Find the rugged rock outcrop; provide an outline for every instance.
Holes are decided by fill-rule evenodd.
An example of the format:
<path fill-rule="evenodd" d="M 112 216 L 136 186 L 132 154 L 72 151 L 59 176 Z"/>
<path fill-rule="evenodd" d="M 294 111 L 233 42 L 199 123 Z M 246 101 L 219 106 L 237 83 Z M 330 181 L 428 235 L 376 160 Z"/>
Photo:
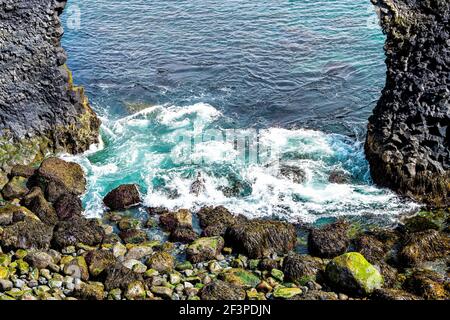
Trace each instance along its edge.
<path fill-rule="evenodd" d="M 63 151 L 71 153 L 83 152 L 93 143 L 98 142 L 98 131 L 100 122 L 91 108 L 82 88 L 74 86 L 71 73 L 65 65 L 67 57 L 60 43 L 63 30 L 59 17 L 66 4 L 65 0 L 0 0 L 0 148 L 0 168 L 8 172 L 14 164 L 24 164 L 40 160 L 48 153 Z"/>
<path fill-rule="evenodd" d="M 450 1 L 444 0 L 371 0 L 380 10 L 381 25 L 387 37 L 385 46 L 387 70 L 386 86 L 369 122 L 366 146 L 366 154 L 371 167 L 372 177 L 377 184 L 391 188 L 405 195 L 435 207 L 449 206 L 450 182 L 450 69 Z"/>

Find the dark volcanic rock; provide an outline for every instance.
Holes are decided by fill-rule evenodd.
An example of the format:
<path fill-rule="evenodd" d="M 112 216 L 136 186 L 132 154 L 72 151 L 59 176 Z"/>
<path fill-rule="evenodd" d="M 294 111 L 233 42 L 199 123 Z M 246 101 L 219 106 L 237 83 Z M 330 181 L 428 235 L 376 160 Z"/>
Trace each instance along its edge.
<path fill-rule="evenodd" d="M 381 9 L 381 23 L 387 38 L 385 48 L 387 59 L 387 75 L 386 84 L 381 97 L 369 120 L 367 140 L 365 148 L 374 181 L 380 185 L 389 187 L 401 193 L 434 206 L 448 206 L 450 202 L 450 89 L 450 50 L 448 50 L 450 34 L 450 2 L 445 0 L 410 1 L 401 0 L 373 0 Z"/>
<path fill-rule="evenodd" d="M 56 226 L 54 232 L 53 242 L 56 247 L 62 248 L 80 243 L 91 246 L 97 245 L 101 243 L 104 237 L 104 230 L 99 224 L 97 220 L 92 220 L 81 217 L 66 221 L 60 221 Z"/>
<path fill-rule="evenodd" d="M 308 237 L 308 248 L 312 255 L 324 258 L 332 258 L 346 252 L 348 246 L 350 242 L 349 235 L 348 237 L 349 224 L 344 221 L 338 221 L 338 222 L 331 224 L 319 229 L 312 229 Z"/>
<path fill-rule="evenodd" d="M 82 88 L 74 86 L 70 72 L 65 65 L 66 55 L 60 43 L 63 30 L 59 17 L 67 1 L 61 0 L 2 0 L 0 4 L 0 42 L 2 46 L 0 57 L 0 69 L 2 70 L 0 80 L 0 167 L 5 168 L 9 171 L 14 164 L 25 164 L 41 159 L 48 152 L 65 151 L 71 153 L 77 153 L 87 150 L 90 144 L 98 142 L 98 131 L 100 122 L 90 107 Z"/>
<path fill-rule="evenodd" d="M 141 202 L 139 191 L 137 185 L 133 184 L 125 184 L 127 185 L 122 185 L 111 191 L 106 195 L 103 201 L 108 208 L 112 210 L 123 210 L 138 204 Z"/>
<path fill-rule="evenodd" d="M 200 294 L 202 300 L 244 300 L 246 295 L 243 289 L 235 286 L 226 282 L 220 280 L 216 280 L 204 286 Z"/>
<path fill-rule="evenodd" d="M 226 241 L 236 250 L 245 254 L 251 258 L 258 258 L 271 255 L 272 254 L 283 254 L 288 252 L 294 248 L 297 240 L 295 227 L 288 223 L 274 221 L 258 220 L 251 220 L 237 223 L 229 227 L 226 234 Z"/>
<path fill-rule="evenodd" d="M 61 220 L 69 220 L 75 217 L 80 217 L 82 213 L 83 208 L 82 207 L 82 203 L 78 196 L 71 194 L 64 194 L 57 200 L 54 206 L 58 217 Z"/>

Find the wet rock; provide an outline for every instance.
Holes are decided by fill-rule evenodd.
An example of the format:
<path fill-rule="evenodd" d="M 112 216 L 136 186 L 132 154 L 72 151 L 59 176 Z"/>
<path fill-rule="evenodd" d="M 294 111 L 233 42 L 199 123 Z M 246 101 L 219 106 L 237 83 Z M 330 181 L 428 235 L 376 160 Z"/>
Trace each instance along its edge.
<path fill-rule="evenodd" d="M 58 198 L 58 199 L 54 205 L 56 212 L 59 219 L 64 221 L 73 219 L 75 217 L 81 217 L 83 209 L 81 200 L 78 196 L 71 194 L 65 194 Z"/>
<path fill-rule="evenodd" d="M 45 192 L 46 197 L 48 201 L 53 202 L 57 201 L 60 196 L 67 193 L 71 193 L 77 196 L 82 195 L 86 189 L 86 181 L 83 170 L 80 165 L 57 158 L 47 158 L 42 163 L 37 172 L 37 179 L 41 187 Z"/>
<path fill-rule="evenodd" d="M 248 289 L 250 288 L 254 288 L 261 282 L 260 278 L 253 273 L 241 268 L 235 268 L 226 270 L 219 275 L 220 279 L 235 286 L 244 288 Z"/>
<path fill-rule="evenodd" d="M 306 175 L 305 171 L 301 168 L 293 166 L 285 165 L 281 165 L 280 170 L 280 175 L 287 178 L 293 182 L 299 184 L 304 183 L 306 180 Z"/>
<path fill-rule="evenodd" d="M 446 215 L 442 209 L 442 211 L 430 212 L 421 212 L 416 215 L 412 217 L 408 218 L 404 221 L 404 225 L 407 231 L 411 233 L 429 230 L 429 229 L 440 230 L 444 229 L 445 222 L 447 214 Z"/>
<path fill-rule="evenodd" d="M 151 246 L 143 245 L 137 245 L 129 249 L 125 256 L 125 259 L 133 259 L 140 260 L 151 255 L 153 252 L 153 250 Z"/>
<path fill-rule="evenodd" d="M 54 226 L 58 221 L 58 217 L 55 210 L 51 204 L 46 200 L 41 188 L 35 186 L 22 200 L 22 202 L 25 206 L 39 217 L 41 221 L 49 225 Z"/>
<path fill-rule="evenodd" d="M 328 263 L 326 267 L 326 276 L 330 284 L 342 292 L 357 295 L 370 295 L 374 290 L 382 287 L 384 281 L 382 276 L 379 271 L 370 264 L 361 254 L 354 252 L 350 252 L 335 258 Z"/>
<path fill-rule="evenodd" d="M 133 206 L 138 205 L 141 201 L 140 194 L 137 185 L 133 184 L 126 184 L 120 186 L 113 190 L 108 193 L 103 200 L 104 204 L 111 210 L 124 210 Z"/>
<path fill-rule="evenodd" d="M 261 270 L 272 271 L 272 269 L 274 269 L 278 268 L 278 261 L 268 258 L 263 258 L 259 263 L 259 269 Z"/>
<path fill-rule="evenodd" d="M 165 230 L 169 231 L 173 231 L 178 228 L 192 228 L 192 215 L 190 211 L 188 210 L 182 209 L 175 212 L 170 212 L 160 215 L 159 220 L 160 218 L 160 223 Z"/>
<path fill-rule="evenodd" d="M 333 292 L 329 292 L 318 290 L 309 290 L 308 292 L 303 295 L 299 295 L 295 296 L 292 300 L 304 300 L 309 301 L 314 300 L 325 301 L 332 300 L 330 301 L 337 300 L 338 300 L 338 296 L 337 294 Z"/>
<path fill-rule="evenodd" d="M 125 292 L 128 288 L 128 284 L 137 281 L 143 281 L 142 276 L 123 266 L 123 265 L 119 263 L 114 266 L 110 267 L 105 270 L 106 274 L 106 279 L 104 283 L 106 290 L 110 291 L 110 290 L 119 288 Z"/>
<path fill-rule="evenodd" d="M 141 225 L 140 221 L 137 219 L 132 218 L 128 217 L 123 217 L 125 218 L 121 218 L 117 225 L 119 229 L 119 230 L 124 231 L 131 229 L 138 229 Z"/>
<path fill-rule="evenodd" d="M 310 281 L 316 281 L 319 274 L 325 269 L 325 265 L 321 258 L 316 258 L 306 255 L 300 255 L 295 253 L 291 253 L 286 257 L 284 258 L 283 265 L 283 271 L 285 275 L 287 280 L 304 285 Z"/>
<path fill-rule="evenodd" d="M 355 241 L 355 250 L 360 253 L 371 263 L 375 264 L 383 260 L 386 254 L 384 244 L 373 236 L 367 235 L 360 235 Z"/>
<path fill-rule="evenodd" d="M 220 280 L 216 280 L 211 282 L 203 287 L 200 293 L 201 300 L 244 300 L 246 295 L 245 291 L 241 288 L 237 287 L 233 285 Z"/>
<path fill-rule="evenodd" d="M 222 250 L 224 246 L 224 241 L 222 237 L 205 237 L 195 240 L 186 250 L 187 256 L 189 261 L 193 263 L 198 263 L 204 261 L 213 260 Z"/>
<path fill-rule="evenodd" d="M 181 228 L 179 227 L 174 230 L 170 235 L 170 241 L 177 242 L 186 243 L 190 243 L 196 240 L 199 236 L 193 229 L 189 228 Z"/>
<path fill-rule="evenodd" d="M 48 267 L 50 265 L 54 263 L 54 260 L 52 256 L 45 252 L 41 251 L 34 251 L 36 252 L 31 252 L 25 257 L 25 261 L 29 263 L 32 267 L 39 269 L 44 269 Z"/>
<path fill-rule="evenodd" d="M 103 250 L 92 250 L 87 253 L 85 257 L 88 266 L 89 272 L 92 277 L 98 277 L 104 273 L 104 271 L 110 267 L 113 267 L 116 263 L 116 259 L 111 251 Z"/>
<path fill-rule="evenodd" d="M 81 217 L 79 218 L 74 218 L 68 221 L 60 221 L 56 226 L 54 230 L 53 242 L 56 247 L 62 248 L 78 244 L 79 243 L 90 246 L 95 246 L 99 244 L 103 241 L 104 235 L 104 230 L 99 224 L 97 220 L 93 219 L 86 219 Z"/>
<path fill-rule="evenodd" d="M 319 229 L 317 228 L 311 230 L 308 237 L 308 248 L 311 254 L 319 257 L 326 258 L 332 258 L 339 255 L 345 253 L 350 243 L 350 240 L 348 234 L 349 228 L 349 224 L 344 221 L 338 221 L 338 222 L 331 224 Z"/>
<path fill-rule="evenodd" d="M 103 300 L 104 298 L 104 286 L 102 283 L 98 282 L 90 282 L 88 283 L 82 283 L 79 291 L 77 294 L 81 299 L 86 300 Z"/>
<path fill-rule="evenodd" d="M 431 270 L 425 270 L 417 269 L 419 270 L 414 270 L 410 276 L 408 276 L 403 285 L 404 289 L 412 293 L 422 297 L 429 300 L 446 300 L 450 298 L 450 293 L 445 289 L 450 286 L 447 278 Z"/>
<path fill-rule="evenodd" d="M 150 289 L 152 293 L 164 299 L 171 299 L 173 294 L 173 290 L 170 288 L 163 286 L 152 286 Z"/>
<path fill-rule="evenodd" d="M 204 235 L 208 237 L 215 236 L 224 236 L 227 228 L 236 222 L 236 218 L 223 206 L 216 207 L 204 207 L 198 212 L 198 216 L 200 225 L 204 230 Z"/>
<path fill-rule="evenodd" d="M 273 297 L 277 299 L 290 299 L 298 295 L 300 295 L 302 294 L 302 290 L 299 288 L 291 288 L 279 286 L 280 287 L 275 288 L 274 292 L 273 293 Z"/>
<path fill-rule="evenodd" d="M 442 235 L 437 230 L 425 230 L 427 231 L 418 232 L 407 235 L 403 245 L 398 254 L 400 263 L 407 266 L 413 266 L 425 261 L 432 261 L 438 258 L 447 256 L 449 254 L 450 244 L 448 236 Z"/>
<path fill-rule="evenodd" d="M 414 295 L 399 289 L 389 289 L 386 288 L 382 289 L 375 289 L 371 297 L 373 300 L 382 301 L 390 301 L 409 300 L 420 300 L 420 298 Z"/>
<path fill-rule="evenodd" d="M 13 177 L 18 177 L 29 178 L 35 175 L 36 170 L 37 169 L 32 166 L 24 165 L 16 165 L 11 168 L 10 176 Z"/>
<path fill-rule="evenodd" d="M 148 259 L 147 264 L 148 267 L 157 271 L 161 273 L 170 273 L 173 271 L 175 262 L 174 259 L 169 253 L 165 252 L 156 252 L 155 254 Z"/>
<path fill-rule="evenodd" d="M 53 235 L 53 228 L 45 224 L 38 220 L 30 218 L 25 218 L 25 220 L 3 228 L 3 232 L 0 238 L 0 243 L 2 247 L 9 247 L 19 249 L 48 249 Z"/>
<path fill-rule="evenodd" d="M 140 281 L 134 281 L 130 283 L 129 283 L 126 291 L 125 292 L 125 297 L 130 300 L 137 300 L 144 299 L 146 296 L 146 292 L 144 286 L 144 284 Z"/>
<path fill-rule="evenodd" d="M 129 229 L 127 230 L 121 231 L 119 235 L 120 237 L 125 243 L 130 244 L 140 244 L 148 240 L 148 236 L 146 232 L 144 230 L 136 229 Z"/>
<path fill-rule="evenodd" d="M 2 192 L 4 199 L 9 200 L 22 198 L 24 196 L 29 192 L 29 190 L 27 186 L 28 179 L 23 177 L 20 177 L 16 176 L 11 179 L 4 187 L 2 191 Z"/>
<path fill-rule="evenodd" d="M 329 183 L 338 184 L 346 184 L 350 183 L 351 179 L 350 175 L 343 171 L 339 170 L 336 170 L 331 172 L 328 179 Z"/>
<path fill-rule="evenodd" d="M 200 172 L 197 176 L 196 180 L 192 183 L 190 189 L 190 193 L 195 195 L 197 196 L 201 193 L 205 191 L 205 179 L 201 176 Z"/>
<path fill-rule="evenodd" d="M 288 252 L 293 249 L 296 244 L 297 240 L 295 227 L 290 224 L 282 222 L 261 220 L 250 220 L 252 221 L 239 222 L 229 227 L 226 234 L 226 241 L 235 249 L 251 258 L 259 258 L 273 254 L 283 254 Z"/>

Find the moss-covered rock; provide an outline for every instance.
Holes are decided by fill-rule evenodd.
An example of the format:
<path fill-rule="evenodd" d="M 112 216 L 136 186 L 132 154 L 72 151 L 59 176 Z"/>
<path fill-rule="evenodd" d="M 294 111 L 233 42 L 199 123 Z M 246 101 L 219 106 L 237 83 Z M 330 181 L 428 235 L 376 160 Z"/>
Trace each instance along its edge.
<path fill-rule="evenodd" d="M 297 241 L 296 231 L 294 226 L 288 223 L 275 221 L 261 220 L 250 220 L 236 223 L 229 227 L 226 234 L 226 241 L 235 249 L 251 258 L 259 258 L 273 254 L 283 254 L 288 252 L 293 249 Z"/>
<path fill-rule="evenodd" d="M 81 243 L 90 246 L 95 246 L 101 243 L 105 235 L 104 229 L 100 226 L 98 221 L 94 219 L 87 219 L 83 217 L 79 217 L 68 221 L 60 221 L 56 226 L 54 230 L 53 244 L 58 248 L 62 248 L 75 245 Z"/>
<path fill-rule="evenodd" d="M 82 283 L 78 292 L 78 295 L 81 299 L 86 300 L 103 300 L 105 292 L 104 291 L 104 286 L 102 283 L 98 282 L 90 282 L 86 283 Z"/>
<path fill-rule="evenodd" d="M 78 256 L 74 258 L 64 266 L 64 272 L 65 274 L 81 280 L 86 281 L 89 279 L 89 271 L 85 258 L 81 256 Z"/>
<path fill-rule="evenodd" d="M 29 191 L 28 187 L 27 186 L 28 179 L 23 177 L 21 177 L 15 176 L 17 177 L 12 177 L 10 181 L 6 184 L 2 190 L 3 197 L 7 200 L 18 199 L 26 195 Z"/>
<path fill-rule="evenodd" d="M 257 286 L 261 282 L 260 278 L 253 273 L 241 268 L 232 268 L 234 269 L 229 269 L 220 274 L 219 277 L 224 281 L 234 285 L 238 287 L 247 288 L 253 288 Z"/>
<path fill-rule="evenodd" d="M 202 300 L 244 300 L 246 296 L 245 291 L 241 288 L 220 280 L 215 280 L 209 283 L 204 286 L 200 292 L 200 296 Z"/>
<path fill-rule="evenodd" d="M 420 298 L 415 295 L 399 289 L 392 289 L 384 288 L 380 289 L 375 289 L 371 297 L 373 300 L 380 301 L 390 301 L 411 300 L 420 300 Z"/>
<path fill-rule="evenodd" d="M 186 243 L 190 243 L 196 240 L 199 236 L 192 228 L 186 227 L 179 227 L 170 233 L 170 238 L 169 236 L 170 241 L 177 242 Z"/>
<path fill-rule="evenodd" d="M 350 252 L 337 257 L 330 261 L 326 267 L 326 276 L 331 285 L 343 292 L 346 292 L 350 294 L 361 295 L 366 295 L 371 294 L 373 290 L 381 288 L 384 281 L 382 276 L 379 271 L 375 268 L 359 253 L 354 252 Z"/>
<path fill-rule="evenodd" d="M 294 253 L 292 253 L 283 259 L 283 270 L 287 280 L 304 285 L 309 281 L 316 281 L 318 276 L 325 268 L 325 264 L 322 259 L 314 257 L 307 255 L 301 255 Z"/>
<path fill-rule="evenodd" d="M 189 210 L 181 209 L 175 212 L 169 212 L 162 214 L 159 218 L 161 226 L 166 230 L 171 232 L 178 228 L 192 228 L 192 214 Z"/>
<path fill-rule="evenodd" d="M 434 271 L 430 270 L 420 269 L 416 269 L 408 276 L 403 284 L 403 288 L 408 291 L 412 293 L 422 297 L 428 300 L 446 300 L 450 299 L 450 292 L 448 291 L 449 285 L 449 280 L 444 276 Z"/>
<path fill-rule="evenodd" d="M 55 210 L 52 205 L 52 204 L 47 201 L 41 188 L 39 187 L 34 187 L 22 200 L 23 205 L 33 212 L 39 217 L 41 221 L 49 225 L 54 226 L 58 221 L 58 217 Z"/>
<path fill-rule="evenodd" d="M 0 243 L 2 247 L 10 247 L 18 249 L 48 249 L 53 235 L 53 228 L 39 221 L 31 218 L 26 218 L 25 220 L 16 223 L 10 226 L 4 227 L 2 235 L 0 238 Z"/>
<path fill-rule="evenodd" d="M 200 225 L 204 230 L 204 235 L 208 237 L 215 236 L 224 236 L 227 228 L 236 222 L 236 218 L 223 206 L 216 207 L 203 207 L 197 214 L 199 219 Z"/>
<path fill-rule="evenodd" d="M 130 244 L 141 244 L 147 241 L 148 237 L 147 233 L 143 230 L 139 229 L 130 229 L 122 231 L 121 231 L 119 235 L 120 237 L 125 243 Z"/>
<path fill-rule="evenodd" d="M 52 157 L 44 160 L 37 171 L 37 178 L 39 185 L 45 192 L 47 200 L 54 202 L 62 195 L 66 193 L 71 193 L 78 196 L 83 194 L 86 189 L 86 181 L 83 170 L 80 165 L 57 158 Z"/>
<path fill-rule="evenodd" d="M 350 243 L 350 239 L 348 233 L 350 229 L 350 225 L 344 221 L 338 221 L 338 222 L 331 224 L 321 228 L 315 228 L 310 231 L 308 238 L 308 249 L 311 254 L 323 258 L 332 258 L 345 253 Z"/>
<path fill-rule="evenodd" d="M 148 267 L 157 271 L 161 273 L 170 273 L 173 271 L 174 267 L 174 258 L 169 253 L 165 252 L 156 252 L 148 259 L 147 264 Z"/>
<path fill-rule="evenodd" d="M 211 260 L 215 258 L 220 253 L 224 246 L 224 241 L 222 237 L 218 236 L 219 237 L 206 237 L 200 238 L 194 241 L 186 250 L 188 260 L 194 263 Z"/>
<path fill-rule="evenodd" d="M 104 283 L 105 287 L 108 291 L 110 290 L 119 288 L 125 292 L 128 288 L 128 284 L 135 281 L 143 281 L 142 275 L 136 273 L 129 269 L 125 267 L 120 263 L 118 263 L 114 266 L 110 267 L 105 270 L 106 278 Z"/>
<path fill-rule="evenodd" d="M 291 288 L 279 286 L 275 288 L 273 292 L 273 297 L 279 299 L 290 299 L 298 295 L 300 295 L 302 294 L 302 290 L 299 288 Z"/>
<path fill-rule="evenodd" d="M 39 269 L 43 269 L 54 263 L 54 260 L 52 256 L 47 253 L 43 251 L 33 251 L 28 254 L 25 258 L 26 261 L 33 267 Z"/>
<path fill-rule="evenodd" d="M 129 283 L 125 292 L 125 297 L 130 300 L 138 300 L 143 299 L 146 297 L 146 293 L 144 285 L 141 281 L 132 281 L 134 282 Z"/>

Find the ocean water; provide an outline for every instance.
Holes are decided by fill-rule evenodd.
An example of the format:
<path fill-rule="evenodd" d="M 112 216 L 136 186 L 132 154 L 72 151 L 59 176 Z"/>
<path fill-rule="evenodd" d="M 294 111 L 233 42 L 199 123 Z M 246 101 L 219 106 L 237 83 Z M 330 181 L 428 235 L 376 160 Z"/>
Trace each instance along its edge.
<path fill-rule="evenodd" d="M 85 87 L 92 105 L 102 120 L 102 143 L 83 155 L 68 158 L 81 164 L 88 174 L 88 189 L 84 201 L 87 216 L 101 216 L 103 212 L 102 198 L 111 189 L 123 183 L 139 183 L 146 206 L 197 209 L 205 205 L 224 205 L 233 212 L 253 217 L 272 217 L 297 222 L 316 222 L 339 216 L 353 216 L 365 221 L 392 221 L 399 214 L 416 210 L 416 205 L 372 184 L 363 150 L 363 143 L 367 119 L 375 105 L 385 81 L 384 36 L 376 22 L 377 17 L 369 0 L 279 0 L 265 1 L 243 0 L 97 0 L 71 0 L 62 16 L 65 32 L 62 43 L 69 55 L 68 64 L 74 75 L 75 82 Z M 351 178 L 346 184 L 329 183 L 329 175 L 337 170 Z"/>

